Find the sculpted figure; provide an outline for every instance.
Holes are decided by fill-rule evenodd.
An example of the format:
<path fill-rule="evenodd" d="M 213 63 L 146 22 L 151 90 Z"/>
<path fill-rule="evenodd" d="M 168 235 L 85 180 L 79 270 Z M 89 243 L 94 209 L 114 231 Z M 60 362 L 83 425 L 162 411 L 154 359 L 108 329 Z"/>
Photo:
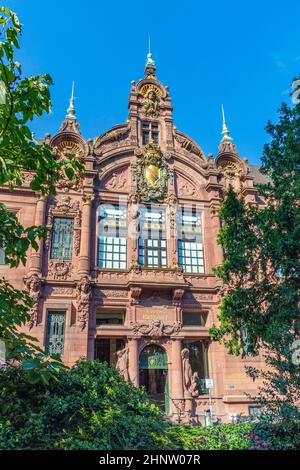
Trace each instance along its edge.
<path fill-rule="evenodd" d="M 194 372 L 192 377 L 191 390 L 191 394 L 193 397 L 197 397 L 199 396 L 198 383 L 199 378 L 198 376 L 198 372 Z"/>
<path fill-rule="evenodd" d="M 192 370 L 189 360 L 189 351 L 187 348 L 183 348 L 181 352 L 182 361 L 183 377 L 183 381 L 184 395 L 190 397 L 191 395 L 191 390 L 193 373 Z"/>
<path fill-rule="evenodd" d="M 89 306 L 91 295 L 91 287 L 89 279 L 87 277 L 83 277 L 77 286 L 77 309 L 80 326 L 82 331 L 84 329 L 87 323 L 89 314 Z"/>
<path fill-rule="evenodd" d="M 154 91 L 150 89 L 145 96 L 143 110 L 145 115 L 154 117 L 158 116 L 159 102 L 157 95 Z"/>
<path fill-rule="evenodd" d="M 126 347 L 121 350 L 117 351 L 117 359 L 116 368 L 119 372 L 119 374 L 123 377 L 125 381 L 129 381 L 129 377 L 128 368 L 129 365 L 128 348 Z"/>
<path fill-rule="evenodd" d="M 29 294 L 33 302 L 33 304 L 30 310 L 30 319 L 28 323 L 28 325 L 29 329 L 30 329 L 37 324 L 38 316 L 38 303 L 40 295 L 41 287 L 41 281 L 39 277 L 35 274 L 26 279 L 25 282 L 26 286 L 29 292 Z"/>

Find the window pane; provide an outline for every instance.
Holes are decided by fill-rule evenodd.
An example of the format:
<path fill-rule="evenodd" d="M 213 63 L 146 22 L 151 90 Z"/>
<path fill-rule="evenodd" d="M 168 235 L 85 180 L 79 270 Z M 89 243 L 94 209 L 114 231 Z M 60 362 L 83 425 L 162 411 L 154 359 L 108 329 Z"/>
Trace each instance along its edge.
<path fill-rule="evenodd" d="M 49 312 L 47 321 L 46 342 L 46 352 L 49 354 L 57 354 L 61 355 L 64 351 L 64 345 L 65 323 L 65 318 L 66 314 L 63 312 L 57 311 L 59 312 Z"/>
<path fill-rule="evenodd" d="M 73 230 L 74 228 L 74 220 L 72 219 L 55 217 L 53 220 L 52 234 L 51 243 L 51 249 L 50 258 L 59 259 L 71 259 L 72 257 Z"/>
<path fill-rule="evenodd" d="M 143 145 L 147 145 L 148 144 L 150 139 L 149 138 L 149 132 L 147 131 L 143 131 Z"/>
<path fill-rule="evenodd" d="M 116 269 L 126 269 L 127 247 L 127 209 L 124 207 L 108 205 L 103 204 L 100 208 L 99 238 L 98 243 L 98 265 L 101 268 Z"/>
<path fill-rule="evenodd" d="M 140 209 L 140 227 L 139 250 L 139 263 L 141 266 L 156 267 L 167 267 L 167 250 L 166 237 L 165 214 L 165 210 L 160 208 L 152 208 L 144 207 Z"/>
<path fill-rule="evenodd" d="M 152 139 L 155 144 L 158 144 L 158 133 L 156 132 L 152 132 Z"/>
<path fill-rule="evenodd" d="M 193 325 L 196 326 L 200 326 L 204 325 L 204 323 L 203 318 L 201 313 L 193 312 L 183 312 L 183 326 Z"/>
<path fill-rule="evenodd" d="M 202 234 L 201 213 L 194 211 L 186 211 L 182 210 L 177 214 L 178 242 L 178 253 L 179 265 L 183 268 L 185 272 L 198 273 L 204 273 L 203 249 L 202 238 Z"/>

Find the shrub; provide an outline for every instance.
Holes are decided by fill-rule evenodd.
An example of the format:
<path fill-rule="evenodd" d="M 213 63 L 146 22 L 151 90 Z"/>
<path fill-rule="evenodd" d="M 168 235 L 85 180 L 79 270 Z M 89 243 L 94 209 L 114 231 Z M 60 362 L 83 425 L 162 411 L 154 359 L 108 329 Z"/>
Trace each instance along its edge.
<path fill-rule="evenodd" d="M 123 380 L 116 371 L 105 364 L 94 361 L 81 360 L 71 369 L 59 372 L 56 380 L 51 380 L 48 385 L 37 384 L 33 385 L 26 380 L 26 373 L 17 367 L 0 371 L 0 414 L 0 449 L 93 449 L 97 450 L 154 449 L 168 448 L 169 442 L 165 431 L 167 427 L 158 408 L 150 403 L 144 391 Z"/>
<path fill-rule="evenodd" d="M 169 437 L 172 442 L 172 449 L 198 450 L 242 450 L 249 449 L 251 442 L 251 436 L 250 434 L 254 427 L 254 425 L 250 423 L 246 423 L 244 424 L 226 424 L 208 427 L 196 426 L 186 426 L 180 425 L 174 426 L 168 431 Z"/>

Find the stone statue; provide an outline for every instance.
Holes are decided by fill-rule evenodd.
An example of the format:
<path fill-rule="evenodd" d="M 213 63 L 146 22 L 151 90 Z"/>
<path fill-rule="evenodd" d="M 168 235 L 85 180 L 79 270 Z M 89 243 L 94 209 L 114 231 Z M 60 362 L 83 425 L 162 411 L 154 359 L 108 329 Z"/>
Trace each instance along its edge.
<path fill-rule="evenodd" d="M 82 331 L 86 326 L 89 315 L 89 306 L 91 295 L 91 287 L 89 279 L 85 275 L 80 281 L 77 286 L 77 307 L 78 317 L 81 329 Z"/>
<path fill-rule="evenodd" d="M 33 274 L 25 280 L 25 284 L 28 290 L 33 303 L 31 308 L 29 312 L 30 314 L 30 319 L 28 323 L 28 325 L 29 329 L 30 329 L 37 324 L 38 318 L 38 304 L 40 295 L 41 287 L 41 281 L 37 274 Z"/>
<path fill-rule="evenodd" d="M 189 351 L 187 348 L 183 348 L 181 352 L 182 361 L 183 377 L 183 382 L 184 396 L 187 397 L 191 397 L 191 391 L 193 374 L 189 359 Z"/>
<path fill-rule="evenodd" d="M 199 378 L 198 376 L 198 372 L 194 372 L 192 377 L 191 390 L 191 394 L 193 397 L 197 397 L 199 396 L 198 383 Z"/>
<path fill-rule="evenodd" d="M 158 116 L 159 104 L 159 99 L 155 91 L 151 89 L 146 93 L 144 100 L 144 102 L 143 111 L 146 116 L 156 117 Z"/>
<path fill-rule="evenodd" d="M 117 359 L 116 368 L 121 376 L 123 377 L 125 381 L 129 381 L 129 376 L 128 367 L 129 365 L 128 348 L 126 347 L 121 350 L 118 350 L 116 354 L 117 354 Z"/>

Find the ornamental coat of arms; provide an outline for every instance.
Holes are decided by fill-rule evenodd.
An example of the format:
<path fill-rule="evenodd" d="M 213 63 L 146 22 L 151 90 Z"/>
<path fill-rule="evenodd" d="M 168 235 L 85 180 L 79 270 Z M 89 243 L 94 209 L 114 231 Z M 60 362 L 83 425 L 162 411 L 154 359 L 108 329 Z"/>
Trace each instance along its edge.
<path fill-rule="evenodd" d="M 153 201 L 162 199 L 167 189 L 169 174 L 167 164 L 159 146 L 153 143 L 149 143 L 142 149 L 138 149 L 135 153 L 138 158 L 138 162 L 133 168 L 133 175 L 137 182 L 137 191 L 144 200 L 145 201 Z"/>

